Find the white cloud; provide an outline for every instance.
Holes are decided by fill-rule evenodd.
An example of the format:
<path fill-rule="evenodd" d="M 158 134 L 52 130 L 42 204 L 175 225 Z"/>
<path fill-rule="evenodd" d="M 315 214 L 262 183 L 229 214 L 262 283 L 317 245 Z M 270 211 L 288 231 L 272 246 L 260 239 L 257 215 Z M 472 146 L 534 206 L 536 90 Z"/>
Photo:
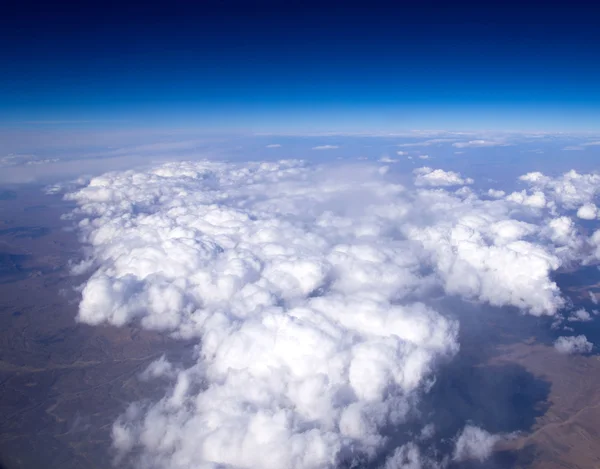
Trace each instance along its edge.
<path fill-rule="evenodd" d="M 380 429 L 403 421 L 415 404 L 438 363 L 457 351 L 457 324 L 425 304 L 435 291 L 495 306 L 513 306 L 534 315 L 554 315 L 565 304 L 551 274 L 561 266 L 564 251 L 577 253 L 573 220 L 538 211 L 525 221 L 514 218 L 514 204 L 506 199 L 481 199 L 471 190 L 448 191 L 443 187 L 470 184 L 474 181 L 450 171 L 419 168 L 413 189 L 390 181 L 377 164 L 310 166 L 298 161 L 227 163 L 202 161 L 169 163 L 146 171 L 114 172 L 93 179 L 66 197 L 78 205 L 79 228 L 91 256 L 84 264 L 93 270 L 82 291 L 78 320 L 91 324 L 109 323 L 118 326 L 134 321 L 145 327 L 198 341 L 196 363 L 185 370 L 161 358 L 143 373 L 144 380 L 158 377 L 171 380 L 172 388 L 158 403 L 132 405 L 113 427 L 114 444 L 120 451 L 137 450 L 145 467 L 214 468 L 223 465 L 257 468 L 334 468 L 348 452 L 374 457 L 385 442 Z M 479 458 L 483 451 L 472 448 L 474 440 L 485 450 L 493 437 L 477 427 L 467 427 L 457 440 L 455 458 Z M 409 441 L 388 458 L 389 467 L 409 467 L 424 459 Z M 554 191 L 552 181 L 546 179 L 539 191 Z M 527 177 L 537 185 L 544 178 Z"/>
<path fill-rule="evenodd" d="M 408 443 L 396 449 L 391 457 L 388 458 L 383 469 L 422 469 L 423 465 L 422 458 L 418 446 L 413 443 Z"/>
<path fill-rule="evenodd" d="M 473 425 L 466 425 L 456 441 L 454 453 L 454 459 L 458 461 L 475 460 L 482 462 L 489 457 L 495 445 L 501 438 Z"/>
<path fill-rule="evenodd" d="M 596 196 L 600 193 L 600 174 L 580 174 L 573 170 L 571 170 L 559 177 L 555 178 L 547 176 L 540 172 L 534 172 L 528 173 L 520 177 L 520 180 L 529 184 L 532 190 L 536 193 L 544 192 L 545 196 L 557 204 L 567 209 L 574 210 L 584 204 L 591 203 Z"/>
<path fill-rule="evenodd" d="M 420 160 L 421 159 L 424 159 L 425 160 L 430 158 L 429 155 L 419 155 Z"/>
<path fill-rule="evenodd" d="M 168 164 L 151 171 L 115 173 L 92 179 L 88 186 L 70 195 L 86 218 L 80 225 L 93 249 L 96 270 L 83 288 L 79 320 L 92 324 L 107 322 L 118 325 L 137 319 L 146 328 L 169 331 L 183 337 L 198 337 L 201 345 L 196 366 L 176 372 L 173 390 L 153 406 L 130 411 L 113 428 L 114 444 L 123 451 L 139 447 L 149 467 L 186 467 L 224 465 L 267 468 L 294 467 L 333 467 L 347 446 L 369 455 L 383 443 L 378 428 L 402 419 L 438 357 L 453 355 L 456 349 L 456 325 L 420 302 L 398 301 L 421 288 L 420 264 L 406 240 L 387 237 L 377 219 L 385 218 L 389 201 L 403 191 L 401 187 L 376 181 L 376 172 L 337 168 L 333 177 L 319 169 L 309 169 L 297 162 L 243 164 L 191 163 Z M 160 362 L 147 375 L 170 372 L 171 367 Z M 402 200 L 398 205 L 392 216 L 402 215 Z"/>
<path fill-rule="evenodd" d="M 402 151 L 397 151 L 397 153 L 396 151 L 397 155 L 401 156 L 405 156 L 409 153 Z"/>
<path fill-rule="evenodd" d="M 506 200 L 518 204 L 534 208 L 540 209 L 546 207 L 546 195 L 541 191 L 536 191 L 532 194 L 528 194 L 525 190 L 520 192 L 514 192 L 510 194 L 506 197 Z"/>
<path fill-rule="evenodd" d="M 457 148 L 473 148 L 473 147 L 477 148 L 484 147 L 501 146 L 505 146 L 510 145 L 503 140 L 489 140 L 479 139 L 477 140 L 472 140 L 464 142 L 459 142 L 453 143 L 453 146 Z"/>
<path fill-rule="evenodd" d="M 279 148 L 283 145 L 279 144 L 270 144 L 266 145 L 266 148 Z"/>
<path fill-rule="evenodd" d="M 312 150 L 324 150 L 337 149 L 340 147 L 337 145 L 320 145 L 312 148 Z"/>
<path fill-rule="evenodd" d="M 427 167 L 422 167 L 413 171 L 417 175 L 415 183 L 418 186 L 447 186 L 471 184 L 475 181 L 469 178 L 462 178 L 460 174 L 452 171 L 446 171 L 439 169 L 434 169 Z"/>
<path fill-rule="evenodd" d="M 591 316 L 585 309 L 581 308 L 571 313 L 568 318 L 568 321 L 575 322 L 587 322 L 592 320 Z"/>
<path fill-rule="evenodd" d="M 557 339 L 554 344 L 555 349 L 559 352 L 565 354 L 579 354 L 592 352 L 593 344 L 588 341 L 585 335 L 579 335 L 577 336 L 562 336 Z"/>
<path fill-rule="evenodd" d="M 503 198 L 506 194 L 505 192 L 501 190 L 489 189 L 487 193 L 490 197 L 497 198 L 495 199 Z"/>
<path fill-rule="evenodd" d="M 394 159 L 387 156 L 384 156 L 379 159 L 379 162 L 384 163 L 395 163 L 399 161 L 398 159 Z"/>
<path fill-rule="evenodd" d="M 577 216 L 582 219 L 588 220 L 592 220 L 598 217 L 598 210 L 597 206 L 593 203 L 586 203 L 579 208 L 577 212 Z"/>

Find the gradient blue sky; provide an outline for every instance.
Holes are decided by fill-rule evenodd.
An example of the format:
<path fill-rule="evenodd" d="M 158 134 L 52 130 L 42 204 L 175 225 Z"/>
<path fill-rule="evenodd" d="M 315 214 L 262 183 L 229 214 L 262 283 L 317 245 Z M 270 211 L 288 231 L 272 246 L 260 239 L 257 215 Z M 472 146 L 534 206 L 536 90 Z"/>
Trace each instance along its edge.
<path fill-rule="evenodd" d="M 279 132 L 326 131 L 392 131 L 418 128 L 532 130 L 600 130 L 600 8 L 570 2 L 561 6 L 505 3 L 474 6 L 452 3 L 422 2 L 391 7 L 373 2 L 359 8 L 350 2 L 317 6 L 307 2 L 169 2 L 133 5 L 113 2 L 43 4 L 20 2 L 5 9 L 1 24 L 3 70 L 0 76 L 0 126 L 7 128 L 46 126 L 200 128 L 205 130 Z"/>

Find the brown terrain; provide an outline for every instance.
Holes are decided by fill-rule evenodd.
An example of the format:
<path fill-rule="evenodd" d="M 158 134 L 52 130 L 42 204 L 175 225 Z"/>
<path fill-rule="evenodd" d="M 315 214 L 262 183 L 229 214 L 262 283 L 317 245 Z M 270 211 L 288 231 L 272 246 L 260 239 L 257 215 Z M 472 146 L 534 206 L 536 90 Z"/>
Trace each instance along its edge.
<path fill-rule="evenodd" d="M 529 449 L 534 457 L 524 467 L 556 469 L 561 468 L 600 468 L 600 356 L 572 356 L 559 354 L 553 347 L 529 342 L 524 342 L 502 347 L 500 355 L 491 359 L 487 364 L 493 366 L 517 363 L 536 376 L 551 383 L 547 410 L 537 419 L 531 430 L 506 443 L 499 445 L 501 449 Z"/>
<path fill-rule="evenodd" d="M 169 350 L 174 353 L 175 344 L 164 336 L 135 328 L 91 327 L 76 322 L 77 298 L 73 289 L 80 281 L 69 275 L 69 262 L 80 257 L 80 248 L 75 234 L 64 230 L 70 223 L 59 220 L 66 207 L 58 199 L 45 196 L 37 190 L 15 199 L 0 200 L 0 467 L 8 469 L 19 468 L 111 468 L 110 433 L 111 424 L 130 402 L 149 396 L 152 392 L 137 376 L 150 362 Z"/>

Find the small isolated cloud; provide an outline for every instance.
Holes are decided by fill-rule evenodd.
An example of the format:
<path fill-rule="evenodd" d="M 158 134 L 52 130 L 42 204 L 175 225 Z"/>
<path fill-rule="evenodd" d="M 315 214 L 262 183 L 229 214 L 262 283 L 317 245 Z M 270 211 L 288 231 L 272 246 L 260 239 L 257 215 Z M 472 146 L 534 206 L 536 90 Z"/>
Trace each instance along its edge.
<path fill-rule="evenodd" d="M 312 150 L 326 150 L 337 149 L 340 147 L 337 145 L 320 145 L 312 148 Z"/>
<path fill-rule="evenodd" d="M 562 336 L 557 339 L 554 344 L 555 349 L 560 353 L 565 354 L 582 354 L 591 352 L 593 345 L 592 343 L 588 341 L 585 335 L 579 335 L 577 336 Z"/>
<path fill-rule="evenodd" d="M 266 148 L 279 148 L 283 145 L 279 144 L 270 144 L 266 145 Z"/>
<path fill-rule="evenodd" d="M 575 322 L 584 322 L 591 321 L 592 319 L 591 315 L 584 309 L 582 308 L 578 310 L 573 312 L 572 312 L 568 318 L 568 321 Z"/>
<path fill-rule="evenodd" d="M 408 154 L 407 152 L 403 151 L 397 151 L 397 153 L 396 151 L 397 155 L 402 156 L 404 156 Z"/>
<path fill-rule="evenodd" d="M 588 220 L 592 220 L 598 217 L 598 210 L 597 206 L 593 203 L 586 203 L 579 208 L 577 212 L 577 216 L 582 219 Z"/>
<path fill-rule="evenodd" d="M 399 161 L 398 159 L 394 159 L 387 156 L 384 156 L 379 159 L 379 162 L 384 163 L 395 163 Z"/>
<path fill-rule="evenodd" d="M 419 158 L 425 160 L 429 159 L 430 158 L 429 155 L 419 155 Z"/>
<path fill-rule="evenodd" d="M 482 462 L 489 457 L 495 445 L 501 438 L 499 435 L 493 435 L 486 431 L 476 426 L 470 425 L 466 425 L 456 441 L 453 459 L 459 461 L 474 460 Z"/>
<path fill-rule="evenodd" d="M 474 181 L 470 178 L 462 178 L 459 173 L 451 171 L 446 171 L 439 169 L 433 169 L 429 167 L 422 167 L 413 171 L 417 176 L 415 180 L 415 185 L 420 186 L 448 186 L 472 184 Z"/>
<path fill-rule="evenodd" d="M 472 140 L 464 142 L 459 142 L 453 143 L 453 146 L 457 148 L 489 147 L 498 146 L 505 146 L 510 145 L 502 140 L 485 140 L 481 139 L 479 140 Z"/>

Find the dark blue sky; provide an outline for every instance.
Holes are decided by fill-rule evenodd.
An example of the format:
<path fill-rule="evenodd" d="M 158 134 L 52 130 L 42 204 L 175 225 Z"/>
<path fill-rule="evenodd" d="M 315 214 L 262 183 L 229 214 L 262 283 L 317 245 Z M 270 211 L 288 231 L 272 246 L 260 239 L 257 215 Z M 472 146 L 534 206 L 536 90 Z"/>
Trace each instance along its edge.
<path fill-rule="evenodd" d="M 600 130 L 600 9 L 571 2 L 560 6 L 504 3 L 473 6 L 448 2 L 418 2 L 389 6 L 369 1 L 358 7 L 349 2 L 320 6 L 306 2 L 170 2 L 130 5 L 113 2 L 40 4 L 19 2 L 5 9 L 1 23 L 3 71 L 0 75 L 0 121 L 4 126 L 43 125 L 53 121 L 68 125 L 205 127 L 210 129 L 275 131 L 334 130 L 365 131 L 416 128 L 487 128 L 521 130 Z"/>

